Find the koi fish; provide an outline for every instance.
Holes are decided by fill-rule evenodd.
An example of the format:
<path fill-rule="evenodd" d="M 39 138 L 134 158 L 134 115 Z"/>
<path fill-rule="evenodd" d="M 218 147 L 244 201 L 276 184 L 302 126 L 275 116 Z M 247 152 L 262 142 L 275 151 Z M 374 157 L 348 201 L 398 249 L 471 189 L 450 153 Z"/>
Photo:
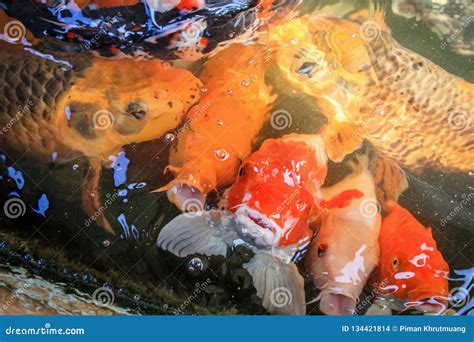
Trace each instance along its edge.
<path fill-rule="evenodd" d="M 168 170 L 175 176 L 173 181 L 157 191 L 167 191 L 168 198 L 180 208 L 185 210 L 186 200 L 199 200 L 202 208 L 207 193 L 218 188 L 229 186 L 235 179 L 241 160 L 251 153 L 252 142 L 269 116 L 270 106 L 275 98 L 271 93 L 271 88 L 264 83 L 265 60 L 259 45 L 232 45 L 209 60 L 200 76 L 205 88 L 198 105 L 194 106 L 187 115 L 183 126 L 170 135 L 177 140 L 170 153 Z"/>
<path fill-rule="evenodd" d="M 438 249 L 430 228 L 425 227 L 407 210 L 392 201 L 389 205 L 389 213 L 383 220 L 379 237 L 380 251 L 380 261 L 372 283 L 375 291 L 382 296 L 394 297 L 404 302 L 405 308 L 412 307 L 422 312 L 441 313 L 447 310 L 449 266 Z"/>
<path fill-rule="evenodd" d="M 353 314 L 358 299 L 371 273 L 378 264 L 379 252 L 378 236 L 380 228 L 381 218 L 376 198 L 374 180 L 368 169 L 368 160 L 365 156 L 359 158 L 359 164 L 351 164 L 355 171 L 342 181 L 330 187 L 321 189 L 323 200 L 321 206 L 327 209 L 320 215 L 320 226 L 317 234 L 311 244 L 305 263 L 306 272 L 311 277 L 314 284 L 321 292 L 315 300 L 320 300 L 320 310 L 327 315 L 348 315 Z"/>
<path fill-rule="evenodd" d="M 304 314 L 306 310 L 303 279 L 293 261 L 309 243 L 313 233 L 309 225 L 317 216 L 319 209 L 315 203 L 321 185 L 324 181 L 327 171 L 327 160 L 324 144 L 319 135 L 305 135 L 291 134 L 282 138 L 266 140 L 259 150 L 244 159 L 236 182 L 227 190 L 224 200 L 225 206 L 223 211 L 184 213 L 174 219 L 163 228 L 158 237 L 157 246 L 180 257 L 185 257 L 191 254 L 218 255 L 226 256 L 228 248 L 243 243 L 255 253 L 254 257 L 243 266 L 251 275 L 258 295 L 262 300 L 263 306 L 272 314 Z M 284 298 L 284 303 L 278 302 Z"/>
<path fill-rule="evenodd" d="M 315 98 L 323 114 L 328 118 L 329 126 L 325 137 L 329 158 L 334 161 L 340 161 L 348 154 L 360 147 L 362 141 L 365 137 L 382 152 L 413 172 L 419 172 L 428 166 L 446 171 L 470 171 L 474 163 L 474 129 L 471 124 L 471 119 L 474 114 L 474 85 L 447 72 L 427 59 L 403 47 L 394 40 L 379 17 L 360 23 L 361 17 L 354 16 L 359 22 L 320 16 L 305 16 L 278 26 L 272 35 L 275 42 L 277 63 L 292 85 Z"/>
<path fill-rule="evenodd" d="M 133 57 L 158 58 L 162 60 L 171 60 L 178 59 L 195 60 L 218 51 L 232 43 L 247 41 L 271 25 L 280 21 L 299 4 L 301 0 L 260 0 L 256 1 L 210 0 L 65 0 L 58 1 L 50 0 L 36 0 L 32 7 L 30 0 L 2 1 L 3 7 L 9 16 L 17 19 L 38 38 L 47 37 L 50 45 L 57 49 L 73 49 L 77 52 L 93 51 L 104 57 Z"/>
<path fill-rule="evenodd" d="M 54 152 L 56 162 L 67 162 L 83 156 L 89 159 L 90 169 L 85 178 L 83 190 L 83 203 L 88 215 L 99 213 L 100 201 L 98 191 L 102 166 L 111 167 L 110 157 L 119 153 L 124 145 L 155 139 L 179 124 L 187 111 L 199 99 L 201 82 L 186 70 L 177 69 L 157 60 L 144 60 L 140 61 L 126 60 L 115 61 L 106 59 L 86 58 L 74 61 L 74 66 L 69 62 L 71 57 L 45 56 L 32 49 L 0 43 L 0 74 L 6 85 L 0 89 L 0 145 L 2 150 L 19 153 L 30 153 L 33 157 L 49 161 Z M 109 233 L 114 231 L 102 215 L 98 221 Z"/>

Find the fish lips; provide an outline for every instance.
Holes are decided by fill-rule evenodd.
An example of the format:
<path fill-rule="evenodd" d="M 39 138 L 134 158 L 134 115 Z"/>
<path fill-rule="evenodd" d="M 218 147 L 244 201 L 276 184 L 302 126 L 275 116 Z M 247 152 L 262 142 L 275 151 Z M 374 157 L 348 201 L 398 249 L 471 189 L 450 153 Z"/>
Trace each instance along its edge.
<path fill-rule="evenodd" d="M 357 299 L 342 288 L 335 289 L 323 290 L 321 293 L 320 305 L 319 306 L 321 311 L 326 315 L 354 315 L 355 309 L 357 303 Z"/>
<path fill-rule="evenodd" d="M 269 248 L 278 245 L 280 238 L 282 229 L 265 215 L 255 210 L 242 205 L 234 214 L 236 225 L 235 229 L 242 238 L 243 240 L 248 241 L 257 247 L 264 248 Z"/>

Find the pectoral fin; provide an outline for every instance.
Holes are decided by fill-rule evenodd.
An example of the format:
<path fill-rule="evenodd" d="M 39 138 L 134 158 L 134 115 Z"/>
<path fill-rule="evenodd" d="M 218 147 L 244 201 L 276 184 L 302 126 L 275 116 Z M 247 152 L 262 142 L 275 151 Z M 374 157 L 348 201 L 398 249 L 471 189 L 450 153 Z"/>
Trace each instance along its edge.
<path fill-rule="evenodd" d="M 175 218 L 164 227 L 160 233 L 157 240 L 157 246 L 174 254 L 179 257 L 185 257 L 191 254 L 201 254 L 209 256 L 216 255 L 226 256 L 228 246 L 232 245 L 234 240 L 239 238 L 232 228 L 233 221 L 230 217 L 219 211 L 211 211 L 207 212 L 195 212 L 182 214 Z"/>
<path fill-rule="evenodd" d="M 261 252 L 257 252 L 250 262 L 242 266 L 249 272 L 253 280 L 253 284 L 257 291 L 257 295 L 262 299 L 263 306 L 272 314 L 287 315 L 305 315 L 306 311 L 304 285 L 304 281 L 298 270 L 297 266 L 293 263 L 285 264 L 283 263 L 279 264 L 271 255 Z"/>
<path fill-rule="evenodd" d="M 115 235 L 115 233 L 110 223 L 105 217 L 101 206 L 99 189 L 101 176 L 102 165 L 99 159 L 95 158 L 89 158 L 89 168 L 82 183 L 82 202 L 84 210 L 90 218 L 96 217 L 96 222 L 108 233 Z"/>

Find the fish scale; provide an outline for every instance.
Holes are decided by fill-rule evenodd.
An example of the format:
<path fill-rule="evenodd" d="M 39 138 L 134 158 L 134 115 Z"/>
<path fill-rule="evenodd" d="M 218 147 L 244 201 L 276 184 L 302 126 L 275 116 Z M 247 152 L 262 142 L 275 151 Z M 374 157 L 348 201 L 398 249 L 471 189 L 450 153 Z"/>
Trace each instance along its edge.
<path fill-rule="evenodd" d="M 9 123 L 13 123 L 6 134 L 0 135 L 0 141 L 8 138 L 8 144 L 2 142 L 2 146 L 15 146 L 16 149 L 25 151 L 35 146 L 39 154 L 49 154 L 54 145 L 54 140 L 50 120 L 58 99 L 70 89 L 73 76 L 78 71 L 66 68 L 50 60 L 27 54 L 19 50 L 12 50 L 12 48 L 2 48 L 0 55 L 0 78 L 5 80 L 4 85 L 0 90 L 0 125 L 3 127 Z"/>
<path fill-rule="evenodd" d="M 373 68 L 378 78 L 363 90 L 363 96 L 380 93 L 379 89 L 380 83 L 396 94 L 392 104 L 387 101 L 380 101 L 379 105 L 385 106 L 389 105 L 390 110 L 384 114 L 372 131 L 377 132 L 369 137 L 377 139 L 373 142 L 382 150 L 405 166 L 409 166 L 414 171 L 419 171 L 424 165 L 419 160 L 427 162 L 432 161 L 438 163 L 446 169 L 462 169 L 466 170 L 473 167 L 472 139 L 474 131 L 471 126 L 459 131 L 452 129 L 448 123 L 448 114 L 454 110 L 465 111 L 471 118 L 474 113 L 471 106 L 472 102 L 473 92 L 458 86 L 458 80 L 426 59 L 403 48 L 386 34 L 382 33 L 380 39 L 375 40 L 367 45 Z M 392 131 L 398 132 L 396 142 L 400 141 L 399 148 L 393 149 L 390 144 L 381 144 L 376 142 Z M 368 103 L 361 107 L 360 114 L 366 113 L 377 108 Z M 354 119 L 359 123 L 367 122 L 367 117 L 363 115 L 354 115 Z M 391 76 L 390 70 L 393 65 L 397 71 L 395 75 Z M 441 143 L 440 136 L 446 138 L 442 139 L 450 144 Z M 430 148 L 437 146 L 443 149 Z"/>
<path fill-rule="evenodd" d="M 329 121 L 329 157 L 335 161 L 340 161 L 349 153 L 359 146 L 364 137 L 385 154 L 413 172 L 420 172 L 429 166 L 444 171 L 471 171 L 474 164 L 474 129 L 470 122 L 474 113 L 473 103 L 474 89 L 473 85 L 449 73 L 422 56 L 403 47 L 394 40 L 381 21 L 353 21 L 323 16 L 305 16 L 278 27 L 271 35 L 279 47 L 276 51 L 278 64 L 289 80 L 294 86 L 315 97 L 318 105 Z M 364 37 L 364 24 L 378 27 L 376 37 Z M 308 73 L 303 66 L 313 65 Z M 458 119 L 453 123 L 452 118 Z"/>

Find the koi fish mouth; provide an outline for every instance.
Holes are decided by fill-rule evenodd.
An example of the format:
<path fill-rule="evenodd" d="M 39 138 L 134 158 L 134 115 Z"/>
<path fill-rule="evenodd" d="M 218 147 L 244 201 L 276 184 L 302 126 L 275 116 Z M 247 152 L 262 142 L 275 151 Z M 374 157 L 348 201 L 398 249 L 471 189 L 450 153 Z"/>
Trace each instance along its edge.
<path fill-rule="evenodd" d="M 264 247 L 271 247 L 277 245 L 282 234 L 282 228 L 278 226 L 275 222 L 271 220 L 265 215 L 242 204 L 235 213 L 236 220 L 238 224 L 238 228 L 239 232 L 242 236 L 251 238 L 257 246 Z"/>
<path fill-rule="evenodd" d="M 350 315 L 354 314 L 357 301 L 357 299 L 345 289 L 338 287 L 331 287 L 321 292 L 320 310 L 327 315 Z"/>

